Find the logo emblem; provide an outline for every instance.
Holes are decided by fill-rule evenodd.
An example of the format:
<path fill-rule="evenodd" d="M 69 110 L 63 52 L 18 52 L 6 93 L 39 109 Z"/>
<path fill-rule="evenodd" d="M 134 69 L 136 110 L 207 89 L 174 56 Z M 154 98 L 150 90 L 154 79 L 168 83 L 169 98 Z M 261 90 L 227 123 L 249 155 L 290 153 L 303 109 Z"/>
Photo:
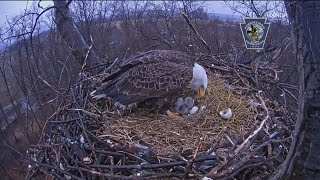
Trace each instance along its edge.
<path fill-rule="evenodd" d="M 247 49 L 263 49 L 267 35 L 270 25 L 270 23 L 266 23 L 267 19 L 268 18 L 243 18 L 244 23 L 240 23 L 240 25 L 243 36 L 245 43 Z"/>

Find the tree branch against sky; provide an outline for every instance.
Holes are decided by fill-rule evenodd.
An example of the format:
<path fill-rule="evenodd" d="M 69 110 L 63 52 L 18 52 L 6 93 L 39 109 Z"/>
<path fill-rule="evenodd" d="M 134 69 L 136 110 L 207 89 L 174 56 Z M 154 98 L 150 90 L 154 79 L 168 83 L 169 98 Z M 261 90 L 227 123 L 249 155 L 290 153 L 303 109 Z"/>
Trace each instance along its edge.
<path fill-rule="evenodd" d="M 270 19 L 271 20 L 280 20 L 284 22 L 288 21 L 287 20 L 287 15 L 285 9 L 285 7 L 283 1 L 277 0 L 278 1 L 273 0 L 257 1 L 251 1 L 253 0 L 247 1 L 230 1 L 226 0 L 224 1 L 226 5 L 226 6 L 230 8 L 230 10 L 234 13 L 239 14 L 243 17 L 266 17 Z"/>
<path fill-rule="evenodd" d="M 38 4 L 38 1 L 32 1 L 28 0 L 30 1 L 0 1 L 0 16 L 3 17 L 7 17 L 5 18 L 1 18 L 0 21 L 0 25 L 2 25 L 9 19 L 22 13 L 24 13 L 24 10 L 30 8 L 31 5 L 32 7 L 32 4 Z M 224 1 L 206 1 L 205 3 L 207 11 L 211 13 L 234 14 L 224 3 Z M 41 1 L 40 5 L 44 8 L 48 7 L 53 5 L 53 1 L 45 0 L 46 1 Z M 161 0 L 157 2 L 161 3 Z M 154 1 L 152 2 L 156 2 L 158 1 Z"/>

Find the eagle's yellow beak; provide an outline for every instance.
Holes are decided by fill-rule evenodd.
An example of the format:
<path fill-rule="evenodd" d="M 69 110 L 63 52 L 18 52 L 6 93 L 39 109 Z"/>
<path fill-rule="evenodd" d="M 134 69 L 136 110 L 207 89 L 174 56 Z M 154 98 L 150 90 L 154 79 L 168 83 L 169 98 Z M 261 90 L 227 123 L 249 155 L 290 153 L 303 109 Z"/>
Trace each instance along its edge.
<path fill-rule="evenodd" d="M 203 87 L 200 87 L 197 91 L 197 93 L 195 97 L 195 98 L 199 98 L 197 99 L 204 97 L 205 93 L 205 91 Z"/>

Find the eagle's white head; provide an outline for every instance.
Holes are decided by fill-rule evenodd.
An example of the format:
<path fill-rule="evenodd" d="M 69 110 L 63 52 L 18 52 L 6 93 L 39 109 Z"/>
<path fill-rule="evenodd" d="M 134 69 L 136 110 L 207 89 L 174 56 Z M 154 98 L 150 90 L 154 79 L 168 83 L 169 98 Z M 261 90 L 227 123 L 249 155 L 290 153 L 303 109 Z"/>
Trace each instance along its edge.
<path fill-rule="evenodd" d="M 207 75 L 205 69 L 200 65 L 196 63 L 194 63 L 193 72 L 193 77 L 191 81 L 190 82 L 191 89 L 197 91 L 197 95 L 196 98 L 200 98 L 204 96 L 205 94 L 206 88 L 207 90 L 208 80 Z"/>

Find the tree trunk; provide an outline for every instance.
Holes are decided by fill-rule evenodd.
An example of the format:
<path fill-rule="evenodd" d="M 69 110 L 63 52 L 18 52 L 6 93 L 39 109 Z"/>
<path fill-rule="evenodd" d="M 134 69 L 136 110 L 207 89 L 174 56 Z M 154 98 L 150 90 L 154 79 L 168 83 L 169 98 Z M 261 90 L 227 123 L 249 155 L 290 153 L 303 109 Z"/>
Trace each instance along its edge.
<path fill-rule="evenodd" d="M 71 2 L 71 0 L 66 1 L 64 0 L 54 0 L 54 4 L 57 8 L 55 10 L 55 21 L 57 25 L 57 28 L 60 33 L 66 41 L 68 44 L 70 48 L 73 55 L 80 64 L 86 68 L 88 68 L 93 67 L 97 65 L 102 64 L 102 60 L 96 55 L 92 49 L 90 51 L 87 58 L 86 57 L 89 50 L 89 47 L 84 40 L 82 36 L 76 27 L 74 23 L 69 10 L 69 6 Z"/>
<path fill-rule="evenodd" d="M 295 128 L 292 144 L 288 155 L 285 161 L 279 170 L 272 179 L 320 179 L 320 1 L 303 1 L 305 2 L 297 1 L 287 1 L 285 3 L 289 19 L 293 27 L 292 34 L 294 39 L 295 51 L 299 67 L 299 113 Z"/>

